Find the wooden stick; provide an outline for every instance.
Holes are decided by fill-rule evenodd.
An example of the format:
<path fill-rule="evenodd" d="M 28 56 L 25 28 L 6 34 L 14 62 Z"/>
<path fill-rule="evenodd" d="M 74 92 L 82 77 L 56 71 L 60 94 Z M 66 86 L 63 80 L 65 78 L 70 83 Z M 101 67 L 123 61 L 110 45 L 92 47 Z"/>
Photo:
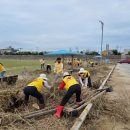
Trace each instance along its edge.
<path fill-rule="evenodd" d="M 57 110 L 55 109 L 51 109 L 47 111 L 42 111 L 31 114 L 29 114 L 22 117 L 25 119 L 30 119 L 28 118 L 38 117 L 42 115 L 45 115 L 49 113 L 53 113 Z"/>
<path fill-rule="evenodd" d="M 57 109 L 53 108 L 49 110 L 45 109 L 35 111 L 30 113 L 23 116 L 23 118 L 27 119 L 35 117 L 40 117 L 38 116 L 50 114 L 55 112 L 56 110 Z M 67 108 L 64 108 L 64 112 L 68 112 Z"/>
<path fill-rule="evenodd" d="M 95 96 L 100 93 L 99 91 L 95 93 L 88 98 L 87 98 L 79 103 L 79 105 L 81 105 L 88 101 Z M 71 107 L 74 109 L 77 108 L 77 105 L 75 105 Z"/>
<path fill-rule="evenodd" d="M 48 110 L 44 109 L 46 110 L 42 109 L 44 110 L 40 110 L 33 112 L 29 113 L 29 114 L 23 116 L 24 119 L 30 119 L 28 118 L 38 117 L 44 115 L 50 114 L 55 112 L 56 110 L 57 109 L 52 109 Z M 90 100 L 79 107 L 74 110 L 77 110 L 78 111 L 82 109 L 87 106 L 90 102 L 94 100 L 106 92 L 105 90 L 101 92 L 100 92 L 95 96 L 90 99 Z M 67 110 L 67 108 L 63 110 L 65 111 L 64 112 L 68 111 Z"/>
<path fill-rule="evenodd" d="M 46 108 L 35 111 L 30 112 L 28 115 L 35 114 L 41 112 L 47 111 L 55 108 L 53 107 L 49 108 Z"/>
<path fill-rule="evenodd" d="M 108 87 L 103 87 L 105 88 L 94 90 L 97 91 L 101 91 L 106 90 L 110 88 L 110 86 Z"/>
<path fill-rule="evenodd" d="M 75 109 L 78 111 L 82 109 L 88 105 L 88 104 L 96 99 L 102 95 L 107 91 L 105 90 L 101 92 L 100 93 L 93 97 L 87 102 Z"/>
<path fill-rule="evenodd" d="M 74 124 L 70 130 L 79 130 L 79 129 L 86 118 L 86 116 L 87 116 L 89 112 L 92 107 L 92 103 L 89 103 L 83 111 L 80 116 L 79 116 Z"/>
<path fill-rule="evenodd" d="M 115 64 L 114 66 L 110 72 L 105 79 L 99 88 L 100 89 L 102 89 L 106 83 L 110 76 L 114 70 L 116 66 Z"/>

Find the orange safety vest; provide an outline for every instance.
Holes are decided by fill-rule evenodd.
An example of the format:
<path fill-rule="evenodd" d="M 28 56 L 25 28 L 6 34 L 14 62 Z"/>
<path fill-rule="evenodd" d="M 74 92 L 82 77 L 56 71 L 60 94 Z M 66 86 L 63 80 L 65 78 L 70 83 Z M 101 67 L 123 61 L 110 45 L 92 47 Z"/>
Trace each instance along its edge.
<path fill-rule="evenodd" d="M 90 73 L 86 70 L 86 71 L 83 76 L 83 78 L 80 73 L 78 75 L 84 79 L 87 77 L 90 77 Z"/>
<path fill-rule="evenodd" d="M 67 77 L 63 78 L 64 84 L 65 82 L 65 88 L 64 86 L 65 90 L 67 90 L 72 86 L 76 84 L 79 84 L 73 76 L 65 76 Z"/>
<path fill-rule="evenodd" d="M 39 92 L 42 91 L 42 90 L 44 86 L 43 84 L 44 80 L 43 78 L 37 78 L 35 79 L 30 83 L 26 86 L 32 86 L 36 87 Z"/>
<path fill-rule="evenodd" d="M 61 63 L 58 63 L 57 61 L 55 67 L 56 67 L 56 73 L 60 74 L 63 73 L 63 69 L 61 70 L 61 65 L 63 65 L 62 61 Z M 61 71 L 60 70 L 61 70 Z"/>
<path fill-rule="evenodd" d="M 3 65 L 0 64 L 0 72 L 6 71 Z"/>

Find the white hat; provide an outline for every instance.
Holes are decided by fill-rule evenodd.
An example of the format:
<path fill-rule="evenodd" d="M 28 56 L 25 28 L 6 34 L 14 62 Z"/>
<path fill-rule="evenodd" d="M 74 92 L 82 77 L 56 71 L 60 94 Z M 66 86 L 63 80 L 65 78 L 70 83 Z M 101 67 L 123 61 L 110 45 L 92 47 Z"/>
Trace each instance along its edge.
<path fill-rule="evenodd" d="M 46 77 L 46 74 L 40 74 L 40 76 L 39 77 L 44 79 L 47 80 L 49 79 Z"/>
<path fill-rule="evenodd" d="M 80 68 L 79 74 L 80 73 L 85 73 L 85 72 L 84 68 Z"/>
<path fill-rule="evenodd" d="M 69 75 L 71 75 L 67 72 L 64 72 L 63 75 L 63 77 Z"/>

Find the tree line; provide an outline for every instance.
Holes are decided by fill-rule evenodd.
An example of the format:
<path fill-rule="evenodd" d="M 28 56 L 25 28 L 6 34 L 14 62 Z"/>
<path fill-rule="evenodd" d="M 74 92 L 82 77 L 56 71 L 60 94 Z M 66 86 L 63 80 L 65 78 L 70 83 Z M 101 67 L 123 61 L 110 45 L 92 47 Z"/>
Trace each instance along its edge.
<path fill-rule="evenodd" d="M 35 52 L 29 51 L 21 51 L 19 52 L 8 52 L 0 53 L 0 55 L 44 55 L 48 53 L 47 51 L 37 52 L 36 50 Z M 100 55 L 99 52 L 95 51 L 80 51 L 81 54 L 88 55 Z M 121 52 L 117 51 L 119 50 L 113 49 L 112 51 L 112 55 L 121 55 Z M 130 55 L 130 51 L 129 50 L 128 55 Z"/>

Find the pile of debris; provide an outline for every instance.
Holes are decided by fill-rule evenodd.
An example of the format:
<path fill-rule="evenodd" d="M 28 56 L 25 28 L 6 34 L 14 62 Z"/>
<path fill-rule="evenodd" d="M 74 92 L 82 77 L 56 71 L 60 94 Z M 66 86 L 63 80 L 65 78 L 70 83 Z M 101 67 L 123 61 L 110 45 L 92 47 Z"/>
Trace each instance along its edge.
<path fill-rule="evenodd" d="M 18 80 L 17 85 L 13 86 L 9 86 L 7 85 L 6 87 L 0 86 L 1 89 L 2 87 L 5 88 L 1 90 L 0 94 L 1 102 L 0 100 L 1 108 L 1 113 L 2 117 L 0 117 L 2 122 L 4 122 L 6 123 L 1 123 L 1 126 L 7 125 L 13 122 L 13 123 L 20 119 L 21 120 L 25 120 L 24 122 L 25 122 L 28 124 L 32 127 L 28 121 L 28 123 L 26 121 L 25 119 L 34 117 L 38 117 L 38 119 L 41 114 L 42 118 L 39 119 L 42 119 L 44 115 L 56 112 L 55 111 L 55 107 L 61 100 L 65 92 L 64 91 L 60 93 L 58 91 L 58 87 L 60 83 L 54 84 L 55 85 L 55 89 L 52 94 L 50 92 L 46 91 L 44 92 L 44 96 L 46 100 L 46 108 L 42 110 L 36 111 L 33 110 L 35 110 L 36 109 L 32 108 L 32 101 L 33 103 L 35 99 L 33 98 L 31 98 L 29 106 L 26 112 L 25 107 L 23 103 L 23 95 L 22 91 L 23 87 L 25 87 L 27 83 L 31 81 L 34 77 L 40 73 L 41 73 L 41 71 L 36 74 L 32 75 L 28 78 L 27 78 L 30 73 L 23 76 L 24 77 L 19 79 L 21 80 Z M 82 98 L 83 100 L 80 105 L 82 106 L 76 106 L 75 103 L 73 96 L 72 98 L 68 104 L 67 103 L 64 113 L 66 118 L 67 117 L 69 116 L 71 119 L 70 115 L 77 115 L 77 111 L 79 115 L 79 113 L 88 103 L 94 99 L 96 98 L 92 98 L 96 96 L 105 90 L 98 91 L 94 90 L 83 89 Z M 103 77 L 102 80 L 100 77 L 94 80 L 93 85 L 94 88 L 98 88 L 102 82 L 102 81 L 104 78 L 104 74 L 102 77 Z M 52 84 L 53 82 L 54 75 L 52 74 L 51 74 L 49 75 L 48 75 L 51 80 Z M 97 74 L 98 74 L 98 70 L 93 70 L 94 72 L 91 71 L 92 75 Z M 10 115 L 11 118 L 6 122 L 4 120 Z M 109 70 L 105 71 L 105 75 L 109 72 L 107 71 Z M 66 128 L 71 127 L 73 122 L 71 122 L 71 125 Z M 48 116 L 45 116 L 45 118 L 48 118 Z M 51 116 L 49 116 L 52 118 L 55 118 Z M 77 75 L 75 72 L 74 75 Z M 13 112 L 13 114 L 11 113 L 8 112 Z M 7 112 L 6 114 L 3 112 Z M 73 119 L 71 121 L 75 119 L 73 117 Z M 63 118 L 64 122 L 66 119 L 64 120 Z M 17 87 L 17 91 L 16 89 Z M 31 111 L 35 111 L 33 112 Z M 67 120 L 66 122 L 68 122 Z"/>

